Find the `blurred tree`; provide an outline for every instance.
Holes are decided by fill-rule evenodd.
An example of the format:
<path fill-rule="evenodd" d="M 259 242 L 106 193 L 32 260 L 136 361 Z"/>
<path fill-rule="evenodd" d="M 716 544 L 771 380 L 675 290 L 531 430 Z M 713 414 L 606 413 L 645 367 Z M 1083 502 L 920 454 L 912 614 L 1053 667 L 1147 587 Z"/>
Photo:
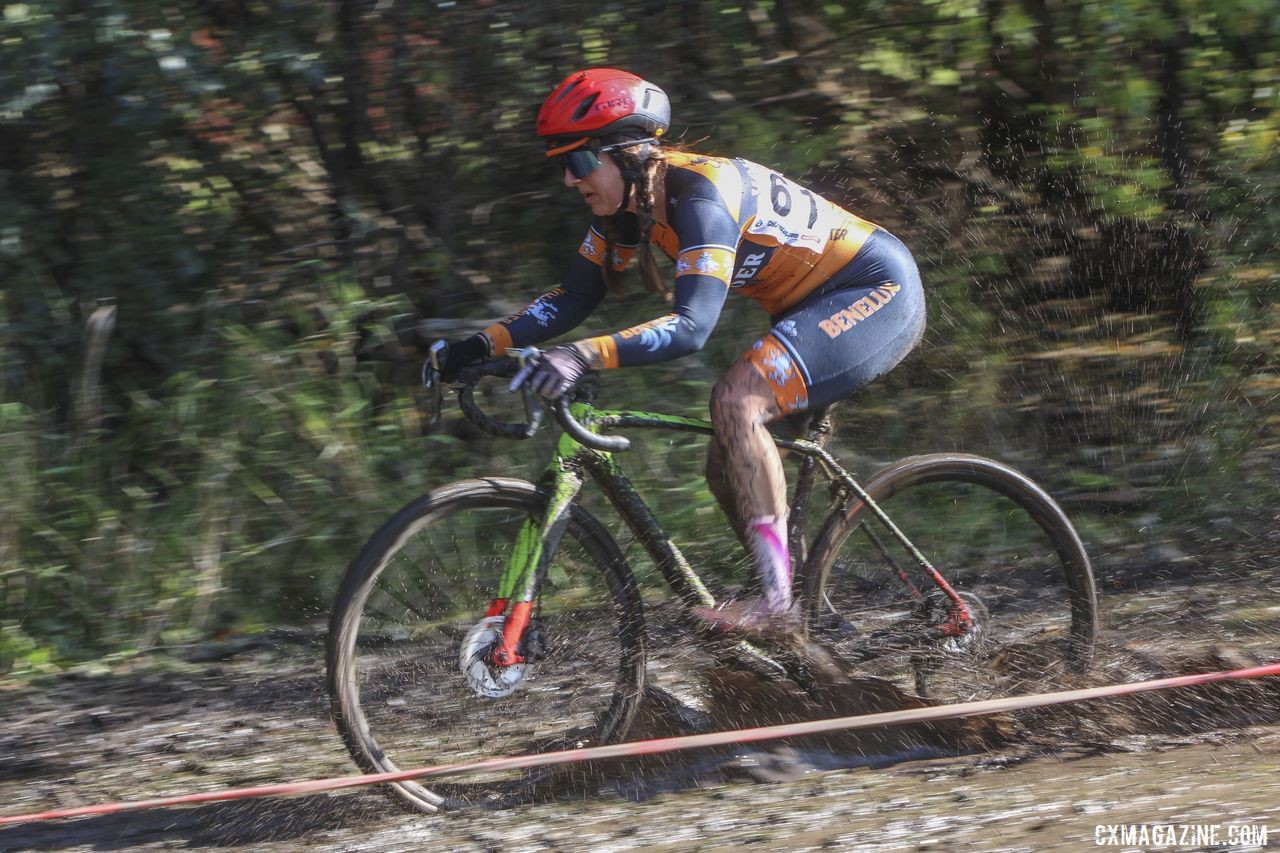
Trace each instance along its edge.
<path fill-rule="evenodd" d="M 931 0 L 925 4 L 756 0 L 524 0 L 192 0 L 33 0 L 0 5 L 0 326 L 3 447 L 20 460 L 0 481 L 14 498 L 0 516 L 1 587 L 0 637 L 37 655 L 41 643 L 16 639 L 10 621 L 44 637 L 69 631 L 62 609 L 87 619 L 70 647 L 103 645 L 108 635 L 156 637 L 184 620 L 212 624 L 228 585 L 248 612 L 269 613 L 272 596 L 316 600 L 328 577 L 311 577 L 359 538 L 360 513 L 418 475 L 403 457 L 422 428 L 411 395 L 421 320 L 445 335 L 503 315 L 556 281 L 587 223 L 530 130 L 538 102 L 567 73 L 586 64 L 616 64 L 655 79 L 673 95 L 676 138 L 780 167 L 907 237 L 927 269 L 941 343 L 965 330 L 992 335 L 1017 310 L 1063 296 L 1096 296 L 1111 310 L 1170 312 L 1184 344 L 1271 322 L 1260 290 L 1218 271 L 1273 255 L 1280 191 L 1274 150 L 1280 122 L 1280 21 L 1270 0 Z M 936 347 L 917 376 L 943 387 L 972 366 L 972 351 Z M 649 309 L 626 299 L 605 306 L 603 324 Z M 1236 341 L 1212 352 L 1225 365 L 1257 357 Z M 438 442 L 440 456 L 461 463 L 467 452 Z"/>

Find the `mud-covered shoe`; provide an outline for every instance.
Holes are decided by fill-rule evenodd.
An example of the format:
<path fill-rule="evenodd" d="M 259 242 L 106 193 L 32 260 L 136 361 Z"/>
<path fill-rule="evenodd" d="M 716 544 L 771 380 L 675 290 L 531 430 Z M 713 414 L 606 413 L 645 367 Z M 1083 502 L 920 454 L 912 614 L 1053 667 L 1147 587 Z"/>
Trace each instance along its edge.
<path fill-rule="evenodd" d="M 763 644 L 772 658 L 781 665 L 787 676 L 815 695 L 825 686 L 847 683 L 849 675 L 830 650 L 804 635 L 798 604 L 783 612 L 769 612 L 762 598 L 746 597 L 726 602 L 718 607 L 699 607 L 691 609 L 697 619 L 724 636 Z"/>
<path fill-rule="evenodd" d="M 691 609 L 696 618 L 717 632 L 741 636 L 745 638 L 780 639 L 799 636 L 801 629 L 801 621 L 798 608 L 794 605 L 787 610 L 778 612 L 769 610 L 765 598 L 753 596 L 727 601 L 715 607 L 696 607 Z"/>

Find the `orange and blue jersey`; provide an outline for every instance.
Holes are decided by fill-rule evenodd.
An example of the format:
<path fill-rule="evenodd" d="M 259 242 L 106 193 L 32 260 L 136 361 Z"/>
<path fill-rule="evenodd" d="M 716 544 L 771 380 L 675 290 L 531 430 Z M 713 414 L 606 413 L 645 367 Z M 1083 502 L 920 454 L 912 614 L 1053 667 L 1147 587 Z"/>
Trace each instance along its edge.
<path fill-rule="evenodd" d="M 779 316 L 822 286 L 836 282 L 876 227 L 768 168 L 745 161 L 670 151 L 667 155 L 666 212 L 669 225 L 654 222 L 651 241 L 676 263 L 673 311 L 648 323 L 590 339 L 605 367 L 653 363 L 678 357 L 701 347 L 717 321 L 727 291 L 735 290 L 759 303 L 770 315 Z M 520 313 L 485 330 L 492 352 L 547 340 L 580 325 L 601 301 L 606 290 L 601 269 L 605 246 L 603 222 L 598 219 L 591 226 L 561 286 L 540 297 Z M 631 239 L 619 242 L 608 262 L 616 269 L 624 269 L 637 249 L 638 222 L 629 214 Z"/>

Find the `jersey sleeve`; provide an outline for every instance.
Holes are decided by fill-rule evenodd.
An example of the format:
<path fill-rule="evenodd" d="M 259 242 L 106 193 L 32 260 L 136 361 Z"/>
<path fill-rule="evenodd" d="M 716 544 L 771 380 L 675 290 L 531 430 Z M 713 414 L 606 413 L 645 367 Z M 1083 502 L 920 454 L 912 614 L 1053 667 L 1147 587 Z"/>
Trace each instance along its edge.
<path fill-rule="evenodd" d="M 490 326 L 482 332 L 488 342 L 490 355 L 500 355 L 509 347 L 522 347 L 543 342 L 565 333 L 580 325 L 595 309 L 604 297 L 606 290 L 602 269 L 605 259 L 606 240 L 603 221 L 596 216 L 579 248 L 577 255 L 571 262 L 561 286 L 541 296 L 517 314 Z M 633 215 L 623 219 L 620 239 L 615 245 L 609 260 L 614 270 L 622 271 L 638 249 L 638 222 Z"/>
<path fill-rule="evenodd" d="M 614 247 L 609 260 L 612 269 L 619 272 L 624 270 L 638 249 L 638 223 L 632 215 L 624 223 L 622 238 Z M 599 269 L 603 267 L 605 261 L 606 241 L 601 220 L 597 218 L 592 224 L 578 251 L 579 257 L 589 262 Z"/>
<path fill-rule="evenodd" d="M 598 351 L 602 365 L 607 368 L 657 363 L 680 357 L 701 349 L 718 320 L 732 277 L 739 232 L 738 223 L 714 184 L 702 175 L 686 176 L 679 188 L 670 186 L 674 199 L 673 229 L 680 240 L 676 255 L 675 290 L 672 313 L 612 334 L 589 339 L 587 343 Z"/>
<path fill-rule="evenodd" d="M 572 261 L 561 285 L 536 299 L 518 313 L 488 327 L 482 333 L 488 342 L 490 355 L 501 355 L 509 347 L 523 347 L 552 339 L 577 327 L 592 313 L 602 300 L 606 289 L 599 265 L 580 255 Z"/>

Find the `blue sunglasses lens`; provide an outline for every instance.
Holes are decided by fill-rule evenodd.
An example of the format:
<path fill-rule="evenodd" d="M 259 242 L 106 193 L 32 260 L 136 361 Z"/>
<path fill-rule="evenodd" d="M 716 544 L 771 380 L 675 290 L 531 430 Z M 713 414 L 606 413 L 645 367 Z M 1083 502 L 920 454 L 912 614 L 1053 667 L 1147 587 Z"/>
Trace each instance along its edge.
<path fill-rule="evenodd" d="M 600 167 L 600 161 L 595 152 L 589 150 L 579 149 L 557 156 L 562 169 L 567 169 L 576 179 L 583 179 Z"/>

